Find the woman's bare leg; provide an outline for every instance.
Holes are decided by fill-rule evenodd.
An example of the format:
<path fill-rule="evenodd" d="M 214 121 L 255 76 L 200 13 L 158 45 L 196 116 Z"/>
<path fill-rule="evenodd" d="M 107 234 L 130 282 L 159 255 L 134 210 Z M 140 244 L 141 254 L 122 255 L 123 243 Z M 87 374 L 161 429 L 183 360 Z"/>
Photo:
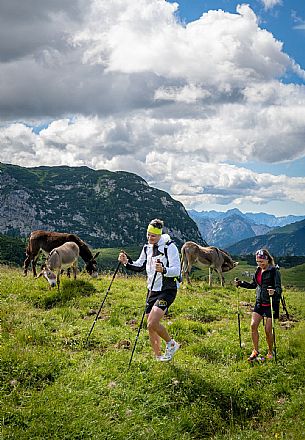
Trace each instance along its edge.
<path fill-rule="evenodd" d="M 151 345 L 154 352 L 156 356 L 161 356 L 161 339 L 168 343 L 171 339 L 165 327 L 160 324 L 160 320 L 164 317 L 165 311 L 155 306 L 154 306 L 148 316 L 148 320 L 147 324 L 149 335 Z"/>
<path fill-rule="evenodd" d="M 255 312 L 252 313 L 251 328 L 251 334 L 252 338 L 253 346 L 256 351 L 258 351 L 259 339 L 258 327 L 262 319 L 262 316 Z"/>

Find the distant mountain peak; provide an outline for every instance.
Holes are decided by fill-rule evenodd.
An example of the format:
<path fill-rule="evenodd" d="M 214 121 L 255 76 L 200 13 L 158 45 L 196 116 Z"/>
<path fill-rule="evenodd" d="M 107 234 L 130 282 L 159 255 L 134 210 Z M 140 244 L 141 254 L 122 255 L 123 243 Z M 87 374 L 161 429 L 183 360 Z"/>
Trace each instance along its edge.
<path fill-rule="evenodd" d="M 202 236 L 209 244 L 225 248 L 234 244 L 241 240 L 263 235 L 276 228 L 284 226 L 305 219 L 305 216 L 295 216 L 289 215 L 285 217 L 277 217 L 271 214 L 262 213 L 243 213 L 236 207 L 225 212 L 209 211 L 205 211 L 199 212 L 195 210 L 188 211 L 190 215 L 194 220 L 198 226 Z"/>
<path fill-rule="evenodd" d="M 238 255 L 253 254 L 259 248 L 266 248 L 275 256 L 301 256 L 305 255 L 305 219 L 284 226 L 273 229 L 264 235 L 258 235 L 258 236 L 239 241 L 228 248 L 231 253 Z"/>
<path fill-rule="evenodd" d="M 233 208 L 228 210 L 227 209 L 226 214 L 232 215 L 231 214 L 241 215 L 245 215 L 237 208 Z"/>

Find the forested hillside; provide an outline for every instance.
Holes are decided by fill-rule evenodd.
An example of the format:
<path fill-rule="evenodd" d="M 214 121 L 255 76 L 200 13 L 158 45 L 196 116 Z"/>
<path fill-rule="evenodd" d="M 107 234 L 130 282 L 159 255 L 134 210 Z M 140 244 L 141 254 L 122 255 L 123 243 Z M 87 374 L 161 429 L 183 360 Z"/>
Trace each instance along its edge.
<path fill-rule="evenodd" d="M 282 227 L 276 228 L 264 235 L 254 237 L 240 241 L 229 247 L 226 249 L 231 253 L 236 255 L 253 254 L 258 248 L 268 248 L 272 255 L 281 256 L 305 256 L 305 220 L 304 220 Z"/>
<path fill-rule="evenodd" d="M 13 237 L 0 234 L 0 264 L 14 265 L 19 266 L 24 262 L 25 256 L 26 240 L 19 237 Z"/>
<path fill-rule="evenodd" d="M 0 233 L 27 237 L 32 230 L 39 229 L 71 232 L 75 233 L 93 247 L 104 247 L 134 245 L 142 243 L 145 238 L 147 225 L 150 220 L 157 217 L 163 219 L 170 235 L 179 244 L 187 240 L 193 240 L 200 243 L 202 239 L 196 224 L 189 216 L 182 204 L 174 199 L 166 192 L 150 187 L 145 180 L 134 174 L 126 172 L 112 172 L 105 170 L 96 171 L 86 167 L 48 167 L 26 168 L 13 165 L 0 164 Z"/>

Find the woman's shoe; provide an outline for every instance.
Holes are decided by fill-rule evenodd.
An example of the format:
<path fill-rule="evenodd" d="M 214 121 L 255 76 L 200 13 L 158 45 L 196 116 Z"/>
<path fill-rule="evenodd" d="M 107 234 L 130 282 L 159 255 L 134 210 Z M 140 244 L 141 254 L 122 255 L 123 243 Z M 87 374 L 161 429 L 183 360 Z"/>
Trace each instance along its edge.
<path fill-rule="evenodd" d="M 251 354 L 248 358 L 249 363 L 250 362 L 254 361 L 258 358 L 259 354 L 259 352 L 255 349 L 254 348 Z"/>

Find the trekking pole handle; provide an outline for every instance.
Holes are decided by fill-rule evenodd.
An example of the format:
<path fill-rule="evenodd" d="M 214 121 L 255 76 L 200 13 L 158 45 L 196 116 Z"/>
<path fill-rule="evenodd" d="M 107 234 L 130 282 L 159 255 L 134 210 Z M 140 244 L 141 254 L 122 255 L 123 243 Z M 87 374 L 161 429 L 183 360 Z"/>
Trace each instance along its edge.
<path fill-rule="evenodd" d="M 120 252 L 121 253 L 125 254 L 127 257 L 128 255 L 125 250 L 121 249 Z"/>
<path fill-rule="evenodd" d="M 239 278 L 235 277 L 237 278 L 234 278 L 235 286 L 238 287 L 239 287 L 241 282 Z"/>
<path fill-rule="evenodd" d="M 132 259 L 127 253 L 125 250 L 121 249 L 120 252 L 121 253 L 122 253 L 127 257 L 128 263 L 132 263 Z"/>
<path fill-rule="evenodd" d="M 164 264 L 159 260 L 161 259 L 157 259 L 156 264 L 160 265 L 161 263 L 162 268 L 162 272 L 159 273 L 163 273 L 164 268 Z M 156 273 L 159 272 L 156 268 Z"/>
<path fill-rule="evenodd" d="M 269 296 L 273 296 L 275 291 L 275 290 L 272 286 L 268 286 L 267 289 Z"/>

